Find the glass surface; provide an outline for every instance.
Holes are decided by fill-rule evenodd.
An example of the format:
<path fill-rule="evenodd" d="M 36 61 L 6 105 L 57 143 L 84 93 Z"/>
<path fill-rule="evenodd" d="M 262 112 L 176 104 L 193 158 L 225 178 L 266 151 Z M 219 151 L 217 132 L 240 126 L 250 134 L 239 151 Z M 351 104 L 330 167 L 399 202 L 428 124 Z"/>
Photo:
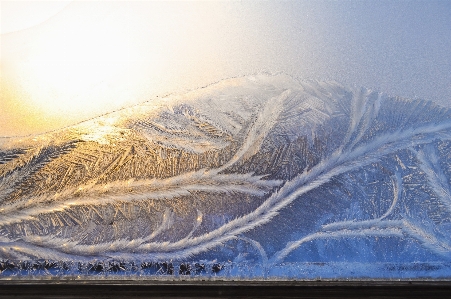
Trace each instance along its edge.
<path fill-rule="evenodd" d="M 48 3 L 28 4 L 42 9 L 42 20 L 32 21 L 26 7 L 6 1 L 1 12 L 4 31 L 1 37 L 1 64 L 0 145 L 0 279 L 45 279 L 54 278 L 99 279 L 228 279 L 232 280 L 353 279 L 449 279 L 451 275 L 451 64 L 451 7 L 448 2 L 301 1 L 297 2 L 72 2 L 56 7 Z M 17 24 L 7 21 L 21 17 L 28 21 Z M 15 11 L 17 18 L 2 17 Z"/>

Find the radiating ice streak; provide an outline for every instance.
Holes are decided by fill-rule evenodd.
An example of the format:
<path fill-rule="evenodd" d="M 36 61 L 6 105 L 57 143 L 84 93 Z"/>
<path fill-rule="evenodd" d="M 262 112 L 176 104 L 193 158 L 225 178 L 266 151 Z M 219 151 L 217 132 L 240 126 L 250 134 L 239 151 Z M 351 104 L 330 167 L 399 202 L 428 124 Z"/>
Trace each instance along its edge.
<path fill-rule="evenodd" d="M 365 99 L 362 98 L 362 94 L 363 90 L 360 90 L 358 94 L 356 96 L 355 92 L 352 97 L 351 107 L 350 124 L 349 128 L 345 137 L 342 144 L 343 148 L 348 144 L 351 140 L 352 135 L 354 135 L 358 127 L 365 112 L 366 108 L 366 103 Z M 365 89 L 366 93 L 368 92 Z"/>
<path fill-rule="evenodd" d="M 203 215 L 201 211 L 198 210 L 197 213 L 197 215 L 193 229 L 190 232 L 185 238 L 185 239 L 189 239 L 199 227 L 202 223 L 203 219 Z"/>
<path fill-rule="evenodd" d="M 102 256 L 102 253 L 109 251 L 131 250 L 143 243 L 153 239 L 165 231 L 171 228 L 174 222 L 174 213 L 167 207 L 163 215 L 161 224 L 149 235 L 144 237 L 131 240 L 129 239 L 121 239 L 108 242 L 97 243 L 92 245 L 79 244 L 79 241 L 73 241 L 71 239 L 48 235 L 44 236 L 36 236 L 34 235 L 22 237 L 22 240 L 37 245 L 56 248 L 61 251 L 79 255 L 83 255 Z M 196 228 L 200 225 L 199 223 Z"/>
<path fill-rule="evenodd" d="M 366 144 L 360 146 L 348 152 L 344 152 L 340 154 L 333 154 L 329 160 L 325 163 L 321 162 L 320 164 L 326 164 L 325 166 L 331 161 L 336 160 L 335 164 L 342 164 L 345 166 L 347 163 L 352 168 L 353 161 L 358 158 L 365 157 L 369 159 L 373 157 L 377 158 L 395 151 L 401 149 L 416 145 L 429 143 L 436 139 L 438 135 L 434 135 L 449 130 L 451 127 L 451 122 L 447 122 L 440 124 L 434 124 L 402 131 L 397 131 L 393 133 L 388 133 L 378 137 Z M 447 139 L 451 138 L 449 135 L 443 135 L 441 139 Z"/>
<path fill-rule="evenodd" d="M 179 242 L 183 242 L 184 240 L 188 240 L 200 226 L 201 225 L 203 220 L 203 216 L 202 212 L 198 210 L 197 212 L 197 216 L 192 229 L 184 238 L 179 241 Z M 135 248 L 138 247 L 137 245 Z"/>
<path fill-rule="evenodd" d="M 420 242 L 422 246 L 430 250 L 435 253 L 446 257 L 451 259 L 451 244 L 445 242 L 440 240 L 433 234 L 426 232 L 425 230 L 411 222 L 412 221 L 403 220 L 403 232 L 407 235 L 416 239 Z"/>
<path fill-rule="evenodd" d="M 14 253 L 12 254 L 23 258 L 23 260 L 31 259 L 35 260 L 40 259 L 48 259 L 58 261 L 63 261 L 86 260 L 91 260 L 93 257 L 86 256 L 82 256 L 67 254 L 61 252 L 54 249 L 33 245 L 24 242 L 18 241 L 12 242 L 0 242 L 0 252 L 3 251 L 7 253 Z"/>
<path fill-rule="evenodd" d="M 321 229 L 322 232 L 329 232 L 333 231 L 350 229 L 371 228 L 375 227 L 382 228 L 388 228 L 397 225 L 402 226 L 402 220 L 382 220 L 379 218 L 375 219 L 358 221 L 338 222 L 323 226 Z"/>
<path fill-rule="evenodd" d="M 75 146 L 77 142 L 73 141 L 59 146 L 51 145 L 47 144 L 33 150 L 26 150 L 32 153 L 26 158 L 24 165 L 18 166 L 11 170 L 11 172 L 1 178 L 0 183 L 0 202 L 2 202 L 13 190 L 16 186 L 31 176 L 37 171 L 54 159 L 67 152 Z"/>
<path fill-rule="evenodd" d="M 165 231 L 170 229 L 173 225 L 175 221 L 174 216 L 174 214 L 172 210 L 166 207 L 161 224 L 158 226 L 156 230 L 154 230 L 151 234 L 147 236 L 142 238 L 145 242 L 149 241 L 153 239 Z"/>
<path fill-rule="evenodd" d="M 401 196 L 402 190 L 402 179 L 400 173 L 395 174 L 395 179 L 393 179 L 393 190 L 394 194 L 393 196 L 393 200 L 389 208 L 382 216 L 375 219 L 360 221 L 353 220 L 349 221 L 341 221 L 328 224 L 322 226 L 322 230 L 325 231 L 340 229 L 344 229 L 354 227 L 356 224 L 357 226 L 364 225 L 374 225 L 378 223 L 384 219 L 392 213 L 398 201 Z"/>
<path fill-rule="evenodd" d="M 351 139 L 353 135 L 358 134 L 357 130 L 362 121 L 362 119 L 368 109 L 367 107 L 367 103 L 366 99 L 369 93 L 369 91 L 365 89 L 361 89 L 358 93 L 353 93 L 351 101 L 351 108 L 349 128 L 348 129 L 340 147 L 337 151 L 341 153 L 346 147 L 351 148 L 353 147 L 348 145 L 352 142 L 355 144 L 359 141 L 357 137 L 354 138 L 354 140 Z M 361 129 L 360 136 L 364 134 Z M 367 121 L 369 123 L 371 119 Z"/>
<path fill-rule="evenodd" d="M 401 197 L 403 188 L 401 175 L 398 171 L 395 175 L 395 179 L 392 178 L 393 182 L 393 186 L 394 190 L 393 189 L 394 194 L 394 198 L 390 207 L 389 208 L 379 219 L 382 220 L 389 216 L 393 211 L 395 208 L 398 201 Z"/>
<path fill-rule="evenodd" d="M 414 151 L 420 163 L 421 168 L 425 173 L 431 187 L 445 207 L 451 212 L 451 189 L 449 185 L 446 177 L 440 167 L 439 161 L 434 148 L 433 145 L 428 145 L 417 151 Z"/>
<path fill-rule="evenodd" d="M 262 111 L 260 111 L 254 123 L 251 127 L 243 144 L 231 159 L 217 170 L 220 172 L 230 167 L 242 159 L 246 160 L 258 152 L 263 141 L 272 128 L 276 123 L 278 118 L 284 107 L 283 103 L 287 100 L 292 91 L 287 89 L 278 96 L 268 100 L 267 101 Z"/>
<path fill-rule="evenodd" d="M 329 239 L 357 237 L 361 238 L 370 237 L 389 237 L 394 236 L 399 237 L 403 237 L 402 229 L 395 226 L 390 228 L 372 228 L 362 229 L 360 228 L 356 230 L 350 229 L 344 229 L 336 231 L 330 232 L 318 232 L 307 236 L 297 241 L 288 243 L 286 247 L 277 253 L 269 260 L 269 264 L 274 264 L 280 262 L 294 250 L 300 247 L 304 243 L 319 239 Z"/>
<path fill-rule="evenodd" d="M 382 95 L 380 94 L 379 93 L 374 103 L 369 103 L 369 107 L 365 106 L 367 107 L 363 115 L 363 116 L 367 115 L 361 120 L 360 121 L 359 126 L 362 126 L 361 127 L 357 133 L 357 135 L 347 146 L 351 149 L 358 143 L 359 143 L 362 138 L 365 134 L 378 114 L 380 108 Z M 366 94 L 366 98 L 368 99 L 368 94 Z"/>
<path fill-rule="evenodd" d="M 275 254 L 268 263 L 273 264 L 281 261 L 290 253 L 305 243 L 317 239 L 343 238 L 356 237 L 389 237 L 393 236 L 400 237 L 409 237 L 418 240 L 421 244 L 424 247 L 439 255 L 449 258 L 451 257 L 451 246 L 439 240 L 432 235 L 428 234 L 418 227 L 405 220 L 391 221 L 390 220 L 382 221 L 378 219 L 374 219 L 374 220 L 355 222 L 345 227 L 337 226 L 335 231 L 318 232 L 307 236 L 297 241 L 288 243 L 287 246 Z"/>
<path fill-rule="evenodd" d="M 43 236 L 31 235 L 29 236 L 24 236 L 22 239 L 28 243 L 34 244 L 51 248 L 67 253 L 79 255 L 104 256 L 102 253 L 110 251 L 132 250 L 142 243 L 146 242 L 146 238 L 126 239 L 122 239 L 109 242 L 105 242 L 93 244 L 79 244 L 79 241 L 73 241 L 66 238 L 62 238 L 50 235 Z"/>
<path fill-rule="evenodd" d="M 251 174 L 227 174 L 221 175 L 214 171 L 212 175 L 209 170 L 201 170 L 196 172 L 192 172 L 168 179 L 158 179 L 134 181 L 123 181 L 111 183 L 105 186 L 85 186 L 74 189 L 65 190 L 65 192 L 49 196 L 32 197 L 25 201 L 12 205 L 2 207 L 0 211 L 0 225 L 6 225 L 26 220 L 36 219 L 34 217 L 42 213 L 49 213 L 66 210 L 71 207 L 83 205 L 103 205 L 116 202 L 130 202 L 142 200 L 157 199 L 162 200 L 182 196 L 190 196 L 192 191 L 202 191 L 214 193 L 227 193 L 232 192 L 243 193 L 260 196 L 265 194 L 273 188 L 280 185 L 283 181 L 273 180 L 262 180 L 262 176 L 254 176 Z"/>
<path fill-rule="evenodd" d="M 240 239 L 252 245 L 259 253 L 261 257 L 263 266 L 266 266 L 268 263 L 268 258 L 266 252 L 259 242 L 257 242 L 257 241 L 244 236 L 240 236 L 236 238 L 239 239 Z"/>
<path fill-rule="evenodd" d="M 200 139 L 193 142 L 194 137 L 190 136 L 182 136 L 174 134 L 175 135 L 169 136 L 163 135 L 161 136 L 154 133 L 153 134 L 148 132 L 142 131 L 141 134 L 148 140 L 153 143 L 158 143 L 168 147 L 176 147 L 185 150 L 189 152 L 198 154 L 203 153 L 209 150 L 216 150 L 225 148 L 229 143 L 223 140 L 210 138 Z"/>
<path fill-rule="evenodd" d="M 29 157 L 24 165 L 15 168 L 8 174 L 0 178 L 0 202 L 8 196 L 14 189 L 15 184 L 21 180 L 27 177 L 37 168 L 43 164 L 39 162 L 39 157 L 42 151 L 42 147 L 35 150 L 33 154 Z"/>

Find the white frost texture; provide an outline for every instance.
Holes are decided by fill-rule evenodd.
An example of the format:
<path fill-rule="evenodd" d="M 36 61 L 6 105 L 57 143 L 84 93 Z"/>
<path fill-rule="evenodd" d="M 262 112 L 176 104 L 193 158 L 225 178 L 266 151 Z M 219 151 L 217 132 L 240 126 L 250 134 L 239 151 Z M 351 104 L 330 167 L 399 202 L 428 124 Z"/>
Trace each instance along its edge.
<path fill-rule="evenodd" d="M 363 276 L 373 274 L 376 265 L 402 265 L 420 262 L 438 268 L 451 262 L 451 111 L 428 101 L 392 97 L 367 89 L 348 89 L 335 82 L 298 81 L 286 75 L 260 75 L 228 79 L 198 90 L 159 98 L 66 128 L 36 136 L 0 140 L 0 262 L 2 272 L 9 269 L 5 261 L 47 261 L 79 263 L 93 261 L 119 261 L 138 264 L 161 263 L 179 266 L 172 274 L 190 274 L 188 263 L 213 262 L 214 273 L 219 273 L 228 265 L 226 277 L 299 277 L 300 265 L 315 275 L 327 276 L 333 269 L 352 268 Z M 410 270 L 422 276 L 426 268 Z M 356 265 L 371 265 L 366 272 Z M 378 276 L 386 278 L 386 268 Z"/>

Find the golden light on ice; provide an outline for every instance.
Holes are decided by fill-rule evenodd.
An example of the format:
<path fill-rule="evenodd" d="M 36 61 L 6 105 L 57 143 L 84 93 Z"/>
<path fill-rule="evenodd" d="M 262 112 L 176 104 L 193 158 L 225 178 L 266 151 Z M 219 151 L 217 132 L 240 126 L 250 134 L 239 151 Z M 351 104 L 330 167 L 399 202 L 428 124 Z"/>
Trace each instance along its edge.
<path fill-rule="evenodd" d="M 215 3 L 203 4 L 199 7 L 161 2 L 111 2 L 107 3 L 86 1 L 72 3 L 57 14 L 44 22 L 27 29 L 1 35 L 1 70 L 0 135 L 7 135 L 36 133 L 64 126 L 132 104 L 141 102 L 161 93 L 172 91 L 171 83 L 184 80 L 186 87 L 196 86 L 195 79 L 210 74 L 221 68 L 223 62 L 215 56 L 222 54 L 215 49 L 224 37 L 216 34 L 219 28 L 226 24 L 226 19 L 220 15 Z"/>

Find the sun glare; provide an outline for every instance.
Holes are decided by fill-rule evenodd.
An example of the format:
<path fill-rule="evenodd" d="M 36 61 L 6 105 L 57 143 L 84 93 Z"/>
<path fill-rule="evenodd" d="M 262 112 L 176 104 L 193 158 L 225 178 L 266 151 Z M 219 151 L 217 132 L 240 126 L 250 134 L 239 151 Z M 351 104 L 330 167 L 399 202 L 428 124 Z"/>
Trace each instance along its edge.
<path fill-rule="evenodd" d="M 214 36 L 214 31 L 217 21 L 206 10 L 186 9 L 179 5 L 169 5 L 163 2 L 113 2 L 105 3 L 88 1 L 73 3 L 45 22 L 28 29 L 2 35 L 1 88 L 2 103 L 0 107 L 11 119 L 15 119 L 16 130 L 11 130 L 11 123 L 1 125 L 14 134 L 41 132 L 43 128 L 52 129 L 66 125 L 132 104 L 147 100 L 151 96 L 171 89 L 168 85 L 168 78 L 177 78 L 188 71 L 193 73 L 196 67 L 202 67 L 195 62 L 200 59 L 207 64 L 215 59 L 211 57 L 211 44 L 218 44 L 219 38 Z M 213 66 L 207 66 L 200 73 L 207 73 Z M 222 62 L 216 61 L 216 68 Z"/>
<path fill-rule="evenodd" d="M 36 38 L 35 47 L 30 54 L 29 72 L 34 86 L 33 90 L 43 92 L 35 97 L 40 101 L 45 98 L 42 103 L 47 111 L 51 113 L 59 112 L 64 113 L 75 110 L 92 108 L 94 104 L 103 106 L 108 104 L 108 98 L 100 98 L 93 100 L 86 97 L 77 97 L 77 95 L 82 94 L 91 89 L 120 72 L 124 72 L 131 61 L 131 44 L 125 31 L 117 24 L 110 23 L 99 28 L 88 23 L 83 24 L 71 23 L 71 27 L 59 30 L 50 35 L 43 38 Z M 48 88 L 39 90 L 39 86 L 45 86 Z M 60 95 L 55 97 L 51 95 Z"/>

